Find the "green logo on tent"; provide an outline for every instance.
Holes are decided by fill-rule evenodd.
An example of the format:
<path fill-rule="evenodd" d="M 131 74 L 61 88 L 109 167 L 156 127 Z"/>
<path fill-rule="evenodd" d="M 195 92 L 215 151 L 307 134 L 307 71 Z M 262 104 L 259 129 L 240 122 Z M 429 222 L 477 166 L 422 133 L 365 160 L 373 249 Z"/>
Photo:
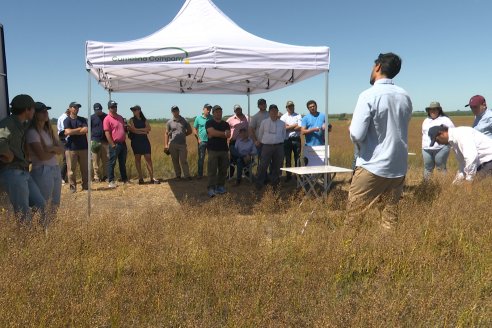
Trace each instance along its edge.
<path fill-rule="evenodd" d="M 122 62 L 175 62 L 189 64 L 189 53 L 185 50 L 181 48 L 175 47 L 166 47 L 151 51 L 147 55 L 143 56 L 113 56 L 111 61 Z M 173 54 L 169 55 L 162 54 L 161 55 L 153 53 L 165 51 L 168 50 L 172 50 Z"/>

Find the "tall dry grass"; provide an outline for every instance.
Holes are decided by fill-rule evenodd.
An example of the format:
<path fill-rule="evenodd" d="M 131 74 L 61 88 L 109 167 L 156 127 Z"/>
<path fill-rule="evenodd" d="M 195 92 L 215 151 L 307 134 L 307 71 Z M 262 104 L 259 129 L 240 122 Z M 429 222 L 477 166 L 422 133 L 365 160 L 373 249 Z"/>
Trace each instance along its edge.
<path fill-rule="evenodd" d="M 269 190 L 260 195 L 246 193 L 242 202 L 230 194 L 203 202 L 185 201 L 178 207 L 146 207 L 133 212 L 120 213 L 112 207 L 87 220 L 83 214 L 76 215 L 70 205 L 63 206 L 47 237 L 39 230 L 19 230 L 12 220 L 3 221 L 0 230 L 0 326 L 18 327 L 31 326 L 54 327 L 64 326 L 165 327 L 337 327 L 492 326 L 492 225 L 490 205 L 492 189 L 492 178 L 475 183 L 472 190 L 450 185 L 452 175 L 435 177 L 430 183 L 421 183 L 421 168 L 418 155 L 412 161 L 407 185 L 401 204 L 401 217 L 397 231 L 384 235 L 377 224 L 377 211 L 369 211 L 360 232 L 356 232 L 342 226 L 347 191 L 343 184 L 336 186 L 327 204 L 314 200 L 303 200 L 297 195 L 278 195 Z M 351 146 L 335 131 L 332 140 L 332 158 L 345 166 L 351 161 Z M 416 133 L 410 143 L 419 145 Z M 347 146 L 339 150 L 336 142 Z"/>

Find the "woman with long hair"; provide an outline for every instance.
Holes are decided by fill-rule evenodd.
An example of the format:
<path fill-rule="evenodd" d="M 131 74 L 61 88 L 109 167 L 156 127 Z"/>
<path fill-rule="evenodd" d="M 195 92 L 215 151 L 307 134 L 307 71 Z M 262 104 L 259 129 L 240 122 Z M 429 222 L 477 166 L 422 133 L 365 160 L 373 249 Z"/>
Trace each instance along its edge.
<path fill-rule="evenodd" d="M 48 111 L 52 107 L 47 107 L 44 103 L 35 102 L 35 113 L 26 134 L 26 143 L 32 164 L 31 175 L 45 199 L 47 204 L 52 204 L 47 206 L 47 212 L 44 221 L 40 223 L 46 228 L 51 220 L 55 217 L 58 208 L 60 204 L 61 190 L 61 180 L 60 169 L 58 164 L 57 155 L 62 154 L 64 150 L 52 128 L 49 117 Z"/>
<path fill-rule="evenodd" d="M 429 106 L 425 109 L 428 116 L 422 123 L 422 151 L 424 166 L 424 179 L 428 181 L 435 167 L 439 171 L 446 173 L 446 165 L 450 149 L 450 145 L 440 145 L 436 143 L 431 147 L 430 145 L 431 141 L 428 135 L 429 129 L 434 126 L 439 126 L 442 124 L 449 128 L 455 126 L 451 120 L 443 111 L 439 102 L 431 102 Z"/>
<path fill-rule="evenodd" d="M 160 184 L 159 180 L 155 179 L 153 175 L 153 166 L 151 156 L 151 146 L 148 137 L 148 133 L 152 130 L 139 105 L 136 105 L 130 108 L 133 113 L 133 117 L 128 122 L 129 137 L 131 141 L 131 145 L 135 158 L 135 164 L 139 177 L 139 184 L 144 184 L 143 175 L 141 165 L 141 157 L 144 156 L 149 174 L 151 184 Z"/>

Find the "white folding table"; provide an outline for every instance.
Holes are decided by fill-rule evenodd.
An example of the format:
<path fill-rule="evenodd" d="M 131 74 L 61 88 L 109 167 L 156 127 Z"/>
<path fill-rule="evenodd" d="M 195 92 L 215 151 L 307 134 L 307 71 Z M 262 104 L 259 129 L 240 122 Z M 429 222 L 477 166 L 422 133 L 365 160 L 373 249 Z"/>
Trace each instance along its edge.
<path fill-rule="evenodd" d="M 351 173 L 354 171 L 351 169 L 328 165 L 318 165 L 316 166 L 307 166 L 284 168 L 280 168 L 284 171 L 290 172 L 296 175 L 297 182 L 297 186 L 305 191 L 307 195 L 311 195 L 317 197 L 326 196 L 337 173 Z"/>

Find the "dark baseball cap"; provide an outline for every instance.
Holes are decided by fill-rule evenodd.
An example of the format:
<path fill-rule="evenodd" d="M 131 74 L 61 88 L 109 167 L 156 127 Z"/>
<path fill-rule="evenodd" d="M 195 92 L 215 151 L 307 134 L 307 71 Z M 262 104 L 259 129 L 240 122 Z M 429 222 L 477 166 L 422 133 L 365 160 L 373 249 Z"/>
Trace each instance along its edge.
<path fill-rule="evenodd" d="M 215 112 L 217 110 L 221 110 L 222 112 L 222 109 L 220 105 L 215 105 L 214 107 L 213 105 L 212 112 Z"/>
<path fill-rule="evenodd" d="M 262 104 L 266 104 L 266 100 L 262 98 L 258 99 L 257 103 L 258 105 Z"/>
<path fill-rule="evenodd" d="M 69 104 L 69 108 L 74 107 L 81 108 L 82 106 L 82 105 L 75 101 L 74 101 Z"/>
<path fill-rule="evenodd" d="M 44 110 L 49 110 L 52 108 L 47 106 L 44 103 L 40 102 L 36 102 L 35 105 L 35 110 L 36 112 L 40 112 Z"/>
<path fill-rule="evenodd" d="M 141 107 L 138 105 L 136 105 L 130 108 L 131 111 L 140 110 L 141 112 Z"/>
<path fill-rule="evenodd" d="M 94 111 L 102 111 L 103 109 L 101 104 L 99 103 L 95 103 L 93 106 Z"/>
<path fill-rule="evenodd" d="M 207 103 L 202 107 L 205 108 L 212 109 L 212 105 L 211 105 L 208 103 Z"/>
<path fill-rule="evenodd" d="M 171 108 L 171 111 L 179 111 L 179 107 L 175 105 L 174 104 Z"/>
<path fill-rule="evenodd" d="M 24 94 L 22 94 L 15 96 L 12 100 L 10 106 L 14 109 L 19 109 L 21 110 L 35 106 L 35 103 L 32 97 L 28 95 Z"/>
<path fill-rule="evenodd" d="M 115 107 L 117 107 L 118 103 L 113 100 L 109 100 L 111 101 L 108 101 L 108 108 Z"/>
<path fill-rule="evenodd" d="M 440 135 L 441 132 L 446 131 L 447 128 L 443 125 L 439 125 L 441 126 L 434 126 L 430 128 L 429 127 L 428 136 L 429 136 L 431 140 L 430 147 L 431 147 L 435 144 L 436 140 L 436 137 Z"/>

